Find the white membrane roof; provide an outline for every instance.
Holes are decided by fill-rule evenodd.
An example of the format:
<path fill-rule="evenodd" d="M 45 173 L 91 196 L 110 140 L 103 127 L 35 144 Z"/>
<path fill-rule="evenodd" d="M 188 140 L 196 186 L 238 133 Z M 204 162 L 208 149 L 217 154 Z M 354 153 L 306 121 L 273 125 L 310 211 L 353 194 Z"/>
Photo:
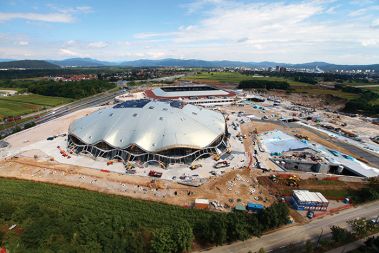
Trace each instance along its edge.
<path fill-rule="evenodd" d="M 115 148 L 124 149 L 131 145 L 135 145 L 148 152 L 155 152 L 173 148 L 185 148 L 202 149 L 208 146 L 225 133 L 225 120 L 222 114 L 218 112 L 209 110 L 189 104 L 185 105 L 178 101 L 154 101 L 145 99 L 125 102 L 108 109 L 102 109 L 77 120 L 72 123 L 69 128 L 69 133 L 87 144 L 94 145 L 102 141 Z"/>

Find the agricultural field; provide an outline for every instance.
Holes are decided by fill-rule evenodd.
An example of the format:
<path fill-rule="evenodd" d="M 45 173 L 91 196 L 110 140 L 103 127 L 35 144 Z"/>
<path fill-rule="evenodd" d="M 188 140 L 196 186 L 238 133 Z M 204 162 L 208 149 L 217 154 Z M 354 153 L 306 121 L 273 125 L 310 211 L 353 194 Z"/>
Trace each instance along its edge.
<path fill-rule="evenodd" d="M 190 226 L 194 226 L 196 222 L 204 222 L 213 214 L 209 212 L 186 208 L 116 196 L 79 189 L 35 182 L 0 178 L 0 239 L 10 252 L 51 252 L 75 252 L 146 252 L 141 250 L 142 244 L 151 237 L 151 232 L 156 229 L 180 227 L 183 222 Z M 8 228 L 13 224 L 17 224 L 17 228 L 9 232 Z"/>
<path fill-rule="evenodd" d="M 53 107 L 73 101 L 73 99 L 57 97 L 53 97 L 31 94 L 29 95 L 19 95 L 4 97 L 0 97 L 0 119 L 5 117 L 12 116 L 17 116 L 26 114 L 34 112 L 48 108 Z"/>

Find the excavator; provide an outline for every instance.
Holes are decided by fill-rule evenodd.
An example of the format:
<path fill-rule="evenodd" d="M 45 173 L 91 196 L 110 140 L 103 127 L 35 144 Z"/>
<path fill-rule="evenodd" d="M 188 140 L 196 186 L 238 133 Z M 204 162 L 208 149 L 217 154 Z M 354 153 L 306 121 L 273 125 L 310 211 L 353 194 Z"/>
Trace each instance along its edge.
<path fill-rule="evenodd" d="M 293 187 L 297 187 L 299 186 L 300 178 L 295 175 L 292 175 L 292 176 L 288 178 L 287 185 Z"/>

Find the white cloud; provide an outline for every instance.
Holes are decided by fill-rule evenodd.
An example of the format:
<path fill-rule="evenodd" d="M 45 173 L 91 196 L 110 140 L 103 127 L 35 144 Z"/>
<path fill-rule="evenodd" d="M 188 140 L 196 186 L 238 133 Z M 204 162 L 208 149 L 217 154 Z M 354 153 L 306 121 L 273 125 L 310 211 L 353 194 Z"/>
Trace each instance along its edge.
<path fill-rule="evenodd" d="M 371 24 L 371 27 L 374 28 L 379 28 L 379 18 L 374 20 L 373 20 Z"/>
<path fill-rule="evenodd" d="M 30 44 L 29 43 L 28 41 L 20 41 L 19 40 L 18 45 L 22 46 L 26 46 Z"/>
<path fill-rule="evenodd" d="M 367 13 L 377 11 L 379 11 L 379 5 L 374 5 L 372 6 L 371 6 L 363 8 L 358 9 L 350 12 L 349 15 L 349 16 L 353 17 L 364 16 L 362 15 L 367 15 Z"/>
<path fill-rule="evenodd" d="M 372 39 L 369 39 L 361 41 L 362 46 L 367 47 L 379 45 L 379 40 Z"/>
<path fill-rule="evenodd" d="M 49 3 L 51 4 L 47 4 L 47 7 L 52 10 L 62 13 L 68 13 L 72 14 L 77 13 L 89 13 L 93 12 L 93 10 L 91 6 L 85 6 L 67 7 L 63 7 L 53 4 Z"/>
<path fill-rule="evenodd" d="M 16 19 L 22 19 L 32 21 L 38 21 L 56 23 L 71 23 L 75 21 L 74 15 L 77 14 L 89 13 L 93 11 L 91 6 L 80 6 L 69 8 L 61 8 L 54 6 L 56 5 L 48 4 L 49 8 L 54 12 L 43 13 L 37 12 L 0 12 L 0 22 L 8 21 Z"/>
<path fill-rule="evenodd" d="M 66 47 L 67 46 L 71 46 L 76 44 L 77 42 L 74 40 L 69 40 L 65 42 Z"/>
<path fill-rule="evenodd" d="M 92 42 L 88 44 L 88 47 L 92 48 L 101 49 L 99 48 L 104 48 L 108 46 L 108 43 L 103 41 L 98 41 L 96 42 Z"/>
<path fill-rule="evenodd" d="M 21 19 L 33 21 L 53 22 L 56 23 L 70 23 L 74 21 L 74 20 L 73 16 L 69 14 L 59 13 L 35 13 L 31 12 L 27 13 L 16 12 L 12 13 L 0 12 L 0 22 L 9 21 L 15 19 Z"/>
<path fill-rule="evenodd" d="M 365 15 L 349 16 L 345 7 L 340 2 L 331 0 L 289 1 L 277 1 L 265 2 L 257 0 L 253 2 L 221 1 L 200 1 L 202 5 L 196 20 L 191 23 L 179 24 L 177 29 L 166 30 L 161 33 L 150 31 L 142 31 L 125 40 L 113 41 L 82 41 L 78 40 L 58 41 L 51 43 L 43 41 L 34 41 L 27 37 L 8 38 L 8 45 L 0 38 L 0 56 L 8 58 L 19 52 L 19 58 L 28 53 L 35 57 L 44 57 L 48 59 L 59 57 L 64 58 L 75 56 L 96 58 L 104 60 L 119 60 L 145 58 L 181 58 L 185 59 L 194 58 L 210 60 L 274 61 L 295 63 L 319 60 L 345 64 L 362 64 L 379 62 L 379 33 L 374 29 L 379 28 L 379 15 L 370 9 Z M 29 41 L 30 45 L 26 47 L 15 47 L 15 41 Z M 360 4 L 356 9 L 369 8 L 370 6 Z M 72 11 L 66 11 L 65 15 L 75 15 Z"/>
<path fill-rule="evenodd" d="M 226 0 L 197 0 L 190 3 L 183 5 L 183 7 L 187 9 L 187 13 L 191 14 L 201 10 L 203 8 L 207 6 L 208 5 L 224 5 L 228 3 L 232 4 L 231 3 L 233 2 Z"/>
<path fill-rule="evenodd" d="M 81 56 L 81 54 L 77 52 L 73 51 L 70 49 L 65 48 L 61 48 L 58 53 L 61 55 L 66 56 Z"/>

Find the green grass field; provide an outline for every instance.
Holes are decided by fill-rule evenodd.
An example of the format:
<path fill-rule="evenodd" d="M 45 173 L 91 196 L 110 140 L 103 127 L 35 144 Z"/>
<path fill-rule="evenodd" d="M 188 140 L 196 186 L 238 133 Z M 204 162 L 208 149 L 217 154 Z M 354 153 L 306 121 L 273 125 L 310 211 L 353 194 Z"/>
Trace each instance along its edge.
<path fill-rule="evenodd" d="M 368 87 L 364 89 L 366 89 L 374 92 L 378 94 L 379 94 L 379 86 L 377 87 Z M 375 99 L 377 100 L 370 101 L 370 104 L 375 105 L 379 105 L 379 99 Z"/>
<path fill-rule="evenodd" d="M 32 94 L 30 95 L 20 95 L 4 97 L 0 97 L 0 118 L 11 116 L 17 116 L 26 114 L 30 113 L 47 108 L 56 106 L 74 101 L 72 99 L 56 97 L 51 97 Z"/>
<path fill-rule="evenodd" d="M 200 72 L 202 73 L 182 78 L 185 80 L 191 80 L 195 81 L 208 80 L 215 81 L 223 83 L 238 83 L 243 80 L 258 80 L 281 81 L 287 81 L 292 88 L 292 92 L 299 93 L 304 93 L 316 95 L 324 95 L 329 94 L 340 98 L 349 100 L 358 98 L 360 95 L 340 91 L 336 90 L 325 89 L 305 83 L 294 81 L 289 78 L 279 77 L 255 77 L 241 74 L 237 72 Z"/>
<path fill-rule="evenodd" d="M 360 95 L 356 94 L 345 92 L 338 90 L 323 89 L 321 88 L 309 86 L 304 87 L 298 86 L 293 91 L 293 92 L 300 93 L 305 93 L 313 95 L 333 95 L 333 96 L 348 100 L 359 98 L 359 96 Z"/>
<path fill-rule="evenodd" d="M 307 83 L 297 82 L 290 79 L 279 77 L 260 77 L 250 75 L 246 75 L 236 72 L 201 72 L 201 73 L 191 76 L 187 76 L 181 79 L 184 80 L 191 80 L 195 81 L 208 80 L 215 81 L 223 83 L 236 83 L 236 84 L 243 80 L 252 80 L 250 79 L 259 80 L 280 81 L 286 81 L 292 86 L 307 86 Z"/>

